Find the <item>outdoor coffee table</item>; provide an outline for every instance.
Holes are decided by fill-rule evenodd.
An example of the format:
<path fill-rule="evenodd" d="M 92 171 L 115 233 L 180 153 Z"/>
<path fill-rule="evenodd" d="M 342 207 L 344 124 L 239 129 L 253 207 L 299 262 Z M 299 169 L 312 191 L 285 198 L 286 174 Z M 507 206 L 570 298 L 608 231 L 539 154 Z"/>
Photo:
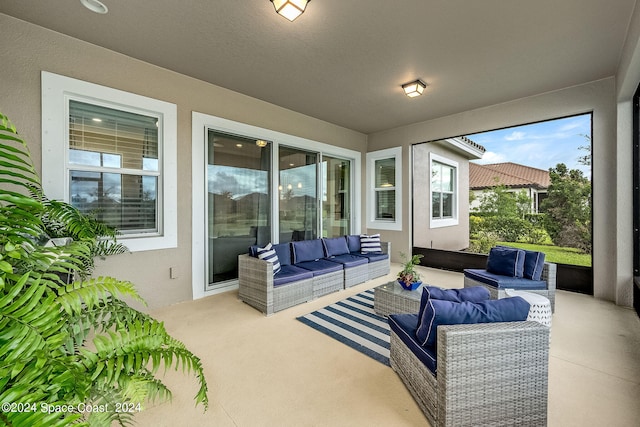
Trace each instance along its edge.
<path fill-rule="evenodd" d="M 380 315 L 386 317 L 390 314 L 409 313 L 418 314 L 421 297 L 424 284 L 419 286 L 416 290 L 410 291 L 404 289 L 397 281 L 394 281 L 374 288 L 374 311 Z"/>

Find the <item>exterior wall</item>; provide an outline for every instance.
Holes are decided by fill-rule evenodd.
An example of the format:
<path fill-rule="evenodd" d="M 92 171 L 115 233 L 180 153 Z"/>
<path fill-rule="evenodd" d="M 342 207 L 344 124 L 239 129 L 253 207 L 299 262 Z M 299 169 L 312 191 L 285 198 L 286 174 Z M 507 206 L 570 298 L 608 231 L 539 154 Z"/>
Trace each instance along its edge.
<path fill-rule="evenodd" d="M 617 299 L 615 294 L 624 295 L 630 294 L 617 288 L 631 289 L 632 280 L 617 281 L 619 269 L 629 264 L 633 251 L 617 251 L 618 246 L 632 247 L 630 223 L 620 224 L 615 227 L 619 202 L 631 198 L 630 192 L 621 193 L 616 191 L 618 177 L 615 170 L 618 162 L 616 133 L 617 119 L 616 90 L 615 79 L 611 77 L 585 84 L 466 112 L 376 133 L 369 135 L 368 150 L 372 151 L 402 144 L 405 163 L 403 181 L 410 182 L 409 154 L 411 144 L 486 131 L 539 121 L 592 112 L 593 118 L 593 231 L 594 295 L 598 298 L 614 301 L 624 305 L 631 305 L 631 301 Z M 384 239 L 390 241 L 395 253 L 410 251 L 412 244 L 412 229 L 406 226 L 401 232 L 381 232 Z M 411 185 L 407 185 L 402 196 L 402 203 L 411 204 Z M 408 225 L 410 212 L 405 212 L 405 220 Z M 626 275 L 631 273 L 619 270 Z"/>
<path fill-rule="evenodd" d="M 542 195 L 546 195 L 546 190 L 539 191 L 533 188 L 513 188 L 506 190 L 513 193 L 518 193 L 522 191 L 525 191 L 527 195 L 531 200 L 531 213 L 539 213 L 539 206 L 542 199 L 541 198 Z M 470 204 L 470 211 L 479 208 L 481 202 L 484 195 L 484 190 L 471 190 L 475 197 L 475 198 Z"/>
<path fill-rule="evenodd" d="M 132 281 L 152 308 L 192 299 L 191 266 L 191 180 L 192 110 L 365 153 L 366 147 L 366 135 L 322 121 L 146 63 L 100 47 L 0 14 L 0 25 L 3 43 L 0 49 L 0 110 L 10 118 L 29 145 L 37 169 L 41 171 L 41 71 L 47 71 L 177 104 L 178 114 L 178 247 L 174 249 L 123 254 L 98 263 L 96 274 L 109 275 Z M 173 266 L 179 277 L 171 280 L 169 270 Z"/>
<path fill-rule="evenodd" d="M 413 188 L 412 192 L 413 218 L 413 246 L 450 250 L 459 250 L 467 248 L 469 244 L 469 223 L 468 219 L 469 209 L 468 197 L 469 191 L 469 172 L 468 159 L 447 149 L 439 144 L 429 143 L 413 146 Z M 430 152 L 458 163 L 457 176 L 458 225 L 433 228 L 430 224 L 432 206 L 430 194 L 431 188 L 431 181 L 429 172 L 430 158 Z M 398 255 L 401 250 L 392 246 L 394 255 Z"/>

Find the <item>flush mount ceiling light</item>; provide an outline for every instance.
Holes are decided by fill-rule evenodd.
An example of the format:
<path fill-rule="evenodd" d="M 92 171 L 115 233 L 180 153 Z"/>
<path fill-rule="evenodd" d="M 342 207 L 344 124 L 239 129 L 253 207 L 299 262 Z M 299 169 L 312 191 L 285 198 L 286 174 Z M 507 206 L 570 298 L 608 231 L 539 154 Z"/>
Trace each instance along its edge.
<path fill-rule="evenodd" d="M 262 140 L 258 139 L 260 140 L 256 140 L 256 144 L 257 146 L 262 148 L 267 146 L 268 145 L 267 141 Z"/>
<path fill-rule="evenodd" d="M 273 4 L 276 12 L 287 19 L 293 21 L 305 11 L 307 4 L 312 0 L 270 0 Z"/>
<path fill-rule="evenodd" d="M 408 97 L 416 97 L 422 94 L 425 88 L 426 88 L 426 84 L 420 80 L 417 80 L 412 82 L 408 83 L 402 85 L 403 90 Z"/>
<path fill-rule="evenodd" d="M 101 14 L 105 14 L 109 11 L 108 10 L 107 6 L 102 3 L 101 1 L 97 0 L 80 0 L 81 4 L 93 12 Z"/>

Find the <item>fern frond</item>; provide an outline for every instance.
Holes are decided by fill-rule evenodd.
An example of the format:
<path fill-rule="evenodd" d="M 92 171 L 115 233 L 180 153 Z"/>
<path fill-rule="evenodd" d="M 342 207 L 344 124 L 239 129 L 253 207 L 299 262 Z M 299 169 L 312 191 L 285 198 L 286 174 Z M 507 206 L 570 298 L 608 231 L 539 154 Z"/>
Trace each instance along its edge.
<path fill-rule="evenodd" d="M 75 315 L 86 309 L 92 309 L 99 306 L 109 300 L 109 296 L 120 297 L 128 297 L 141 303 L 145 303 L 142 298 L 135 289 L 134 285 L 128 281 L 123 281 L 109 277 L 99 277 L 83 281 L 76 281 L 59 290 L 59 295 L 56 301 L 65 311 L 69 315 Z"/>
<path fill-rule="evenodd" d="M 93 372 L 92 381 L 103 381 L 109 384 L 118 384 L 122 372 L 132 371 L 149 366 L 150 372 L 154 376 L 160 366 L 170 367 L 175 365 L 176 370 L 181 366 L 183 371 L 195 374 L 200 386 L 195 398 L 196 402 L 208 408 L 207 386 L 204 376 L 204 372 L 200 359 L 188 350 L 183 344 L 169 336 L 161 322 L 151 320 L 146 322 L 136 321 L 128 325 L 128 329 L 121 329 L 116 332 L 109 331 L 105 334 L 96 336 L 93 341 L 96 349 L 97 359 L 85 360 L 88 372 Z"/>

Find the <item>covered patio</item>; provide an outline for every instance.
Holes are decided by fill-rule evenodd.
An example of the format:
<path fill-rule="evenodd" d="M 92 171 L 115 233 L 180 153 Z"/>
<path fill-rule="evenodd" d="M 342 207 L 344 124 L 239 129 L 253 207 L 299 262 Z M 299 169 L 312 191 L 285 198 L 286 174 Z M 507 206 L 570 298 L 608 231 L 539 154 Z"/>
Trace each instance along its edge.
<path fill-rule="evenodd" d="M 206 414 L 190 400 L 197 389 L 191 378 L 169 371 L 166 382 L 174 393 L 173 402 L 151 407 L 135 416 L 139 425 L 170 426 L 303 426 L 317 425 L 422 426 L 428 422 L 397 375 L 392 369 L 297 321 L 297 317 L 394 279 L 400 266 L 392 263 L 391 274 L 340 292 L 334 293 L 265 318 L 261 313 L 238 300 L 236 291 L 229 292 L 154 310 L 153 315 L 164 322 L 169 332 L 182 341 L 202 359 L 210 386 L 210 409 Z M 625 426 L 635 425 L 640 416 L 637 400 L 640 393 L 640 322 L 633 310 L 584 295 L 563 291 L 557 291 L 558 308 L 553 317 L 549 371 L 549 426 L 573 426 L 596 425 Z M 462 287 L 462 273 L 419 267 L 427 283 L 450 288 Z"/>

